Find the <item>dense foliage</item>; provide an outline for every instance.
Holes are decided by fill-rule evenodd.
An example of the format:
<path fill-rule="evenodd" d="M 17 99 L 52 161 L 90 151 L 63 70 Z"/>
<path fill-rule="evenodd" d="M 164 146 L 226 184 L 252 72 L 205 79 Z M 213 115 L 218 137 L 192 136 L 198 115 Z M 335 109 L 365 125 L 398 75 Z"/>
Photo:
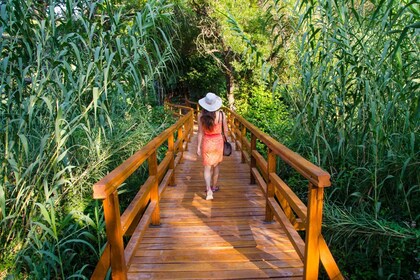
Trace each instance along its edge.
<path fill-rule="evenodd" d="M 391 1 L 300 1 L 293 11 L 280 1 L 267 1 L 273 25 L 288 15 L 294 15 L 287 20 L 296 30 L 288 40 L 294 42 L 287 52 L 296 58 L 295 70 L 288 72 L 290 76 L 289 82 L 284 83 L 284 65 L 273 65 L 264 57 L 256 63 L 268 65 L 268 73 L 278 77 L 273 85 L 281 94 L 294 121 L 290 145 L 293 149 L 330 172 L 333 180 L 333 188 L 328 191 L 325 219 L 325 226 L 340 265 L 351 279 L 369 279 L 386 278 L 409 279 L 418 274 L 419 246 L 420 191 L 419 106 L 419 23 L 420 7 L 416 2 Z M 254 46 L 251 34 L 245 33 L 237 22 L 231 20 L 233 29 L 250 47 Z M 255 56 L 262 53 L 256 48 L 250 53 Z M 273 36 L 279 36 L 279 29 L 272 29 Z"/>
<path fill-rule="evenodd" d="M 418 267 L 419 232 L 416 228 L 420 218 L 419 125 L 419 50 L 418 26 L 411 24 L 419 20 L 419 6 L 408 2 L 384 1 L 380 3 L 354 3 L 333 5 L 320 1 L 315 8 L 311 5 L 305 6 L 305 12 L 311 9 L 302 23 L 306 31 L 299 46 L 302 81 L 297 87 L 288 91 L 289 102 L 297 109 L 297 122 L 302 128 L 299 133 L 311 142 L 300 143 L 303 149 L 309 148 L 312 160 L 329 169 L 334 179 L 334 190 L 329 196 L 331 208 L 326 217 L 326 227 L 335 243 L 342 243 L 342 248 L 336 253 L 346 259 L 359 251 L 358 262 L 345 264 L 359 269 L 349 272 L 356 277 L 360 277 L 371 268 L 377 270 L 370 278 L 386 277 L 409 278 Z M 358 244 L 355 249 L 355 239 Z"/>
<path fill-rule="evenodd" d="M 151 0 L 135 13 L 127 12 L 105 1 L 24 1 L 9 0 L 1 2 L 0 79 L 1 83 L 0 126 L 1 175 L 0 188 L 0 231 L 1 269 L 17 276 L 24 272 L 31 279 L 63 279 L 73 276 L 89 276 L 102 248 L 104 234 L 102 213 L 91 197 L 92 184 L 120 163 L 166 127 L 171 121 L 156 104 L 163 99 L 158 89 L 173 73 L 178 56 L 172 45 L 178 31 L 172 26 L 173 6 Z"/>
<path fill-rule="evenodd" d="M 166 97 L 196 100 L 208 91 L 216 92 L 232 107 L 263 130 L 331 173 L 333 185 L 326 192 L 324 234 L 342 271 L 351 279 L 413 279 L 419 274 L 420 234 L 418 227 L 420 216 L 419 81 L 419 29 L 420 7 L 417 1 L 372 0 L 342 1 L 278 1 L 218 1 L 214 0 L 174 1 L 93 0 L 37 1 L 1 0 L 0 5 L 0 151 L 2 155 L 0 170 L 0 277 L 65 279 L 70 277 L 89 278 L 104 243 L 104 226 L 101 207 L 91 199 L 91 185 L 138 149 L 172 122 L 159 106 Z M 305 194 L 306 182 L 291 176 L 288 181 L 298 194 Z M 129 185 L 121 191 L 130 196 Z M 132 180 L 141 180 L 141 171 Z"/>

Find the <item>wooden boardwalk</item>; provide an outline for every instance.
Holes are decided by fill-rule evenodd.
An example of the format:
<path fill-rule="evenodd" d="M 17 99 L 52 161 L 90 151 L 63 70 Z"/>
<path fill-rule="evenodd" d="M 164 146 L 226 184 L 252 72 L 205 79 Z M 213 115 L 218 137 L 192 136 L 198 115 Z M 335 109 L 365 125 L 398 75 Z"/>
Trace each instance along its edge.
<path fill-rule="evenodd" d="M 205 201 L 205 187 L 201 159 L 195 156 L 197 137 L 195 132 L 182 161 L 175 172 L 176 186 L 169 186 L 163 193 L 160 200 L 161 226 L 147 229 L 128 271 L 128 279 L 285 279 L 303 279 L 303 264 L 278 221 L 270 224 L 264 223 L 265 209 L 265 197 L 258 186 L 250 184 L 249 166 L 241 162 L 240 152 L 235 152 L 222 163 L 219 182 L 220 190 L 214 194 L 214 201 Z"/>

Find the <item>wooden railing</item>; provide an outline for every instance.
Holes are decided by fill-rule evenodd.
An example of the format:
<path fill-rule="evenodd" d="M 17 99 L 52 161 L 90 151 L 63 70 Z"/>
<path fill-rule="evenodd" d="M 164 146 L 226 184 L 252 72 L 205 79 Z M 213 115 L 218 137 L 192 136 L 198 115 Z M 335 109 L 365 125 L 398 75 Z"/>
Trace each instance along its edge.
<path fill-rule="evenodd" d="M 233 111 L 226 109 L 231 137 L 236 144 L 236 148 L 241 151 L 242 161 L 250 164 L 251 183 L 257 183 L 262 189 L 266 196 L 266 211 L 265 220 L 270 223 L 275 217 L 283 226 L 294 247 L 304 264 L 304 279 L 318 279 L 319 271 L 319 263 L 322 263 L 330 279 L 344 279 L 321 233 L 324 188 L 330 186 L 330 178 L 329 174 L 292 151 L 263 132 Z M 104 279 L 110 268 L 113 279 L 127 279 L 127 268 L 131 263 L 134 251 L 148 226 L 160 224 L 159 211 L 159 197 L 166 186 L 174 184 L 174 170 L 182 157 L 183 151 L 193 131 L 194 117 L 197 113 L 198 105 L 194 102 L 189 102 L 196 110 L 186 106 L 167 105 L 174 113 L 180 117 L 178 121 L 94 185 L 94 198 L 103 200 L 107 236 L 108 242 L 91 279 Z M 120 217 L 117 188 L 147 160 L 149 173 L 147 179 L 133 200 Z M 277 174 L 277 164 L 278 158 L 308 180 L 308 205 L 306 206 Z M 157 155 L 158 149 L 167 142 L 167 154 L 158 164 Z M 265 158 L 257 149 L 257 140 L 266 147 L 267 152 Z M 125 247 L 123 241 L 123 235 L 132 236 Z M 297 231 L 305 231 L 305 242 L 301 237 Z"/>
<path fill-rule="evenodd" d="M 235 112 L 225 109 L 227 113 L 231 136 L 236 144 L 236 149 L 241 151 L 242 161 L 250 164 L 251 183 L 257 183 L 262 189 L 266 196 L 266 210 L 265 221 L 272 222 L 275 216 L 282 225 L 297 252 L 304 264 L 304 279 L 318 279 L 320 262 L 322 263 L 330 279 L 344 279 L 321 233 L 323 205 L 324 188 L 330 186 L 330 175 L 320 168 L 289 149 L 271 137 L 260 130 Z M 277 164 L 278 158 L 308 180 L 308 206 L 304 204 L 287 184 L 277 175 Z M 266 154 L 265 158 L 257 149 L 257 140 L 265 146 Z M 299 235 L 298 231 L 305 231 L 305 242 Z"/>
<path fill-rule="evenodd" d="M 190 108 L 193 108 L 194 110 L 195 121 L 197 121 L 198 112 L 200 111 L 200 107 L 198 103 L 192 101 L 187 98 L 185 98 L 185 105 Z"/>
<path fill-rule="evenodd" d="M 187 147 L 188 141 L 193 131 L 194 113 L 191 108 L 167 104 L 172 110 L 180 116 L 178 121 L 155 138 L 94 185 L 93 190 L 93 198 L 102 200 L 106 227 L 107 243 L 93 274 L 90 279 L 104 279 L 111 268 L 112 279 L 127 279 L 127 268 L 131 263 L 135 249 L 138 245 L 148 225 L 160 225 L 159 196 L 168 185 L 174 185 L 174 170 L 182 158 L 183 152 Z M 121 216 L 118 195 L 118 187 L 146 161 L 148 166 L 148 178 L 141 187 L 133 200 Z M 167 151 L 165 157 L 158 163 L 157 154 L 159 148 L 167 144 Z M 130 236 L 128 243 L 124 247 L 123 236 Z"/>
<path fill-rule="evenodd" d="M 323 209 L 324 188 L 330 186 L 330 175 L 325 171 L 289 149 L 262 131 L 233 111 L 225 108 L 228 118 L 230 135 L 236 145 L 236 149 L 241 151 L 242 162 L 247 162 L 250 166 L 251 184 L 257 183 L 266 195 L 266 213 L 265 220 L 270 223 L 275 216 L 282 225 L 304 265 L 304 279 L 318 279 L 320 262 L 322 264 L 330 279 L 345 279 L 338 267 L 321 233 Z M 304 204 L 287 184 L 277 175 L 277 159 L 281 159 L 285 163 L 308 180 L 308 206 Z M 265 146 L 267 154 L 265 158 L 257 149 L 257 140 Z M 194 108 L 196 116 L 199 109 L 199 104 L 186 99 L 186 105 Z M 305 242 L 301 237 L 298 231 L 305 231 Z"/>

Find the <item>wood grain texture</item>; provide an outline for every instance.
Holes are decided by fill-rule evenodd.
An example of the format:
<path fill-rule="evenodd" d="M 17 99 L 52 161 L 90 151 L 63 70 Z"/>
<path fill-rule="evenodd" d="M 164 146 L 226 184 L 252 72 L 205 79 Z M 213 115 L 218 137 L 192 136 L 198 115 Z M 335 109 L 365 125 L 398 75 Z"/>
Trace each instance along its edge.
<path fill-rule="evenodd" d="M 181 162 L 175 171 L 175 186 L 168 186 L 160 197 L 160 226 L 147 228 L 142 239 L 131 260 L 131 264 L 128 269 L 128 279 L 303 279 L 303 264 L 283 229 L 276 219 L 271 223 L 265 223 L 265 196 L 258 185 L 250 183 L 250 166 L 241 162 L 241 153 L 235 150 L 230 157 L 225 157 L 220 168 L 219 191 L 214 193 L 214 200 L 209 201 L 205 200 L 202 160 L 196 156 L 196 135 L 191 140 Z"/>

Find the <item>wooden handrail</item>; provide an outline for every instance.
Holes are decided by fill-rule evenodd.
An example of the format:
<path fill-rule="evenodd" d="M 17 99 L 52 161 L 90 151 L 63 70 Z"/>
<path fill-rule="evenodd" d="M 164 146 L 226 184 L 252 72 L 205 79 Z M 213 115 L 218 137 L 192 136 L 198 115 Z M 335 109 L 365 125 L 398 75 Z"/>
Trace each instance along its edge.
<path fill-rule="evenodd" d="M 185 103 L 187 107 L 195 109 L 194 110 L 194 116 L 195 122 L 197 122 L 198 112 L 199 114 L 200 108 L 199 104 L 198 102 L 194 102 L 185 97 Z"/>
<path fill-rule="evenodd" d="M 260 130 L 235 112 L 229 109 L 225 109 L 228 115 L 228 121 L 232 132 L 231 136 L 237 149 L 241 151 L 243 162 L 248 162 L 250 166 L 251 183 L 257 183 L 266 195 L 266 221 L 271 222 L 275 216 L 283 226 L 296 251 L 304 263 L 304 279 L 318 279 L 319 269 L 319 262 L 323 265 L 330 279 L 344 279 L 321 233 L 324 188 L 331 186 L 329 173 L 302 157 Z M 276 169 L 277 157 L 301 175 L 308 180 L 308 202 L 307 206 L 297 197 L 291 189 L 277 174 Z M 256 146 L 257 139 L 268 148 L 266 158 L 257 151 Z M 305 230 L 305 243 L 302 239 L 297 230 Z"/>
<path fill-rule="evenodd" d="M 236 144 L 236 149 L 241 151 L 242 161 L 246 161 L 250 164 L 251 183 L 257 183 L 266 195 L 266 211 L 265 220 L 269 222 L 276 218 L 283 226 L 297 253 L 304 263 L 304 279 L 317 279 L 319 272 L 319 263 L 322 263 L 330 279 L 344 279 L 321 233 L 323 200 L 324 187 L 330 186 L 330 175 L 319 167 L 311 163 L 261 131 L 236 113 L 228 109 L 224 108 L 228 115 L 227 119 L 231 137 Z M 149 223 L 158 226 L 160 222 L 159 205 L 160 194 L 168 184 L 174 184 L 174 171 L 181 158 L 193 131 L 194 119 L 197 115 L 198 104 L 193 102 L 187 103 L 189 105 L 195 105 L 195 110 L 188 106 L 181 106 L 169 104 L 164 105 L 180 117 L 176 123 L 167 129 L 93 186 L 94 198 L 103 200 L 108 243 L 104 247 L 104 251 L 96 267 L 91 279 L 104 279 L 110 267 L 113 279 L 127 279 L 127 270 L 131 263 L 135 249 L 139 244 Z M 120 214 L 117 188 L 136 170 L 147 160 L 149 176 L 133 200 L 121 216 Z M 306 206 L 277 174 L 277 161 L 278 157 L 308 180 L 308 205 Z M 158 163 L 157 157 L 157 151 L 166 141 L 168 149 L 166 156 Z M 267 147 L 267 157 L 257 151 L 256 146 L 257 139 Z M 122 236 L 132 234 L 125 249 Z M 305 230 L 305 242 L 301 237 L 297 230 Z"/>
<path fill-rule="evenodd" d="M 330 175 L 326 172 L 317 166 L 307 160 L 298 154 L 289 149 L 288 148 L 260 130 L 241 116 L 234 112 L 229 109 L 225 109 L 232 115 L 233 124 L 234 121 L 237 121 L 253 135 L 267 146 L 271 150 L 290 166 L 297 170 L 306 178 L 311 181 L 316 185 L 320 187 L 327 187 L 331 185 L 330 180 Z"/>
<path fill-rule="evenodd" d="M 187 106 L 194 109 L 197 113 L 200 109 L 199 104 L 200 103 L 192 101 L 187 98 L 185 98 L 185 102 L 186 106 Z"/>
<path fill-rule="evenodd" d="M 159 201 L 160 195 L 168 184 L 174 184 L 174 171 L 177 165 L 182 158 L 183 152 L 187 147 L 188 142 L 193 131 L 194 119 L 194 111 L 190 107 L 167 104 L 165 105 L 173 111 L 178 111 L 181 116 L 178 121 L 155 138 L 103 178 L 93 186 L 93 198 L 103 200 L 107 238 L 108 242 L 90 279 L 104 279 L 111 268 L 112 279 L 127 279 L 127 271 L 136 248 L 140 242 L 145 230 L 149 224 L 160 225 Z M 118 195 L 118 187 L 146 161 L 148 165 L 148 177 L 133 200 L 121 216 Z M 159 163 L 157 157 L 157 150 L 167 142 L 167 154 Z M 132 232 L 135 227 L 134 233 L 124 248 L 123 235 Z"/>

